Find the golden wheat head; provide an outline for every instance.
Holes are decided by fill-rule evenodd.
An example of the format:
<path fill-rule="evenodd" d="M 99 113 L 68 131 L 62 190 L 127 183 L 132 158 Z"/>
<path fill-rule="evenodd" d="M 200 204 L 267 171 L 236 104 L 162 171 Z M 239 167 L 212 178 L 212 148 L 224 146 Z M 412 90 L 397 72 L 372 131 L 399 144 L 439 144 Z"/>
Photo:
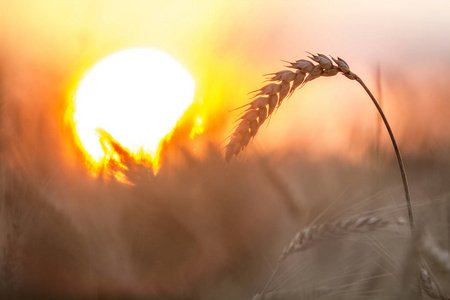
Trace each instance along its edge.
<path fill-rule="evenodd" d="M 341 73 L 350 79 L 357 79 L 356 75 L 350 71 L 348 64 L 341 58 L 330 58 L 322 54 L 312 55 L 311 53 L 310 60 L 301 59 L 294 62 L 288 62 L 288 67 L 295 71 L 284 70 L 274 73 L 267 74 L 269 83 L 260 89 L 253 91 L 253 101 L 247 104 L 248 107 L 241 117 L 240 121 L 231 137 L 226 149 L 225 157 L 227 161 L 237 154 L 247 146 L 251 138 L 255 136 L 261 126 L 267 118 L 271 116 L 275 109 L 280 106 L 283 100 L 291 96 L 296 89 L 300 88 L 306 83 L 323 76 L 333 76 Z"/>

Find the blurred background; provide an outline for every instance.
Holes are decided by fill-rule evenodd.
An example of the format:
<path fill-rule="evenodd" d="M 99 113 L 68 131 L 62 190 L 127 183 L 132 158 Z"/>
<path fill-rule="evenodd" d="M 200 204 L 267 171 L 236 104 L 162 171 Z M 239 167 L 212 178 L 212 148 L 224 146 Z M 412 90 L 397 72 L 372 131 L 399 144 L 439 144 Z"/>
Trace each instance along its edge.
<path fill-rule="evenodd" d="M 448 194 L 450 135 L 449 69 L 450 65 L 450 5 L 448 1 L 185 1 L 91 0 L 69 1 L 2 1 L 0 5 L 0 65 L 1 237 L 3 291 L 11 297 L 28 297 L 89 299 L 154 297 L 158 299 L 247 299 L 264 285 L 277 258 L 296 230 L 308 224 L 337 198 L 343 211 L 351 203 L 365 203 L 375 195 L 378 200 L 368 204 L 371 210 L 389 199 L 402 203 L 401 184 L 391 144 L 370 100 L 359 85 L 341 76 L 318 79 L 306 85 L 281 106 L 243 153 L 228 164 L 223 161 L 223 149 L 240 111 L 230 111 L 249 102 L 248 92 L 263 87 L 264 74 L 284 70 L 286 62 L 306 58 L 308 51 L 338 56 L 346 60 L 353 71 L 361 77 L 380 101 L 398 140 L 410 178 L 413 201 L 422 204 Z M 87 172 L 68 125 L 66 113 L 74 88 L 85 72 L 102 58 L 117 51 L 134 47 L 151 47 L 166 52 L 181 63 L 193 76 L 196 86 L 193 110 L 203 117 L 204 133 L 191 140 L 182 125 L 174 137 L 158 176 L 141 166 L 132 166 L 129 176 L 136 185 L 125 186 L 106 176 L 93 178 Z"/>

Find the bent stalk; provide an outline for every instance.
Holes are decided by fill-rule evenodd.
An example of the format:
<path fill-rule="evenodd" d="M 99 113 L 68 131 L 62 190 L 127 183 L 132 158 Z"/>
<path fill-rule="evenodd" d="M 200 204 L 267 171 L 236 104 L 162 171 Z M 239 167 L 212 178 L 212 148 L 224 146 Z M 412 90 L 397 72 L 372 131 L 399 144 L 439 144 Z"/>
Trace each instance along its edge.
<path fill-rule="evenodd" d="M 405 195 L 407 207 L 410 229 L 413 230 L 414 226 L 413 212 L 410 197 L 409 187 L 403 162 L 395 137 L 384 113 L 373 95 L 361 79 L 354 73 L 350 71 L 350 68 L 344 60 L 338 57 L 337 59 L 321 54 L 311 54 L 310 60 L 301 59 L 294 62 L 288 62 L 287 67 L 294 70 L 285 70 L 268 74 L 270 83 L 260 89 L 253 91 L 253 101 L 247 104 L 248 108 L 246 109 L 234 131 L 226 148 L 225 158 L 228 160 L 237 155 L 248 145 L 250 141 L 257 133 L 262 124 L 272 115 L 281 104 L 284 99 L 288 98 L 293 94 L 295 90 L 302 87 L 307 83 L 320 77 L 329 77 L 334 76 L 340 73 L 352 80 L 356 80 L 365 90 L 375 105 L 383 121 L 391 139 L 400 169 Z"/>
<path fill-rule="evenodd" d="M 408 182 L 406 173 L 402 157 L 397 143 L 392 130 L 388 121 L 381 107 L 371 92 L 365 84 L 361 79 L 361 78 L 355 75 L 356 76 L 355 80 L 362 86 L 369 96 L 376 107 L 380 115 L 389 134 L 396 156 L 400 171 L 406 200 L 409 221 L 411 232 L 414 227 L 414 223 L 413 212 L 410 198 L 410 194 Z"/>

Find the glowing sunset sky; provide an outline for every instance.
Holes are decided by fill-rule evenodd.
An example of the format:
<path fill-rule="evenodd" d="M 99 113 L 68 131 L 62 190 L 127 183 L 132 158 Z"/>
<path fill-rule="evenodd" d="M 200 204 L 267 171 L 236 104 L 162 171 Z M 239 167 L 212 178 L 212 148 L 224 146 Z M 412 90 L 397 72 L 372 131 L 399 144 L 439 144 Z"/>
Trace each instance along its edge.
<path fill-rule="evenodd" d="M 10 90 L 20 85 L 21 77 L 31 77 L 30 68 L 45 68 L 73 80 L 100 59 L 120 49 L 140 46 L 161 49 L 182 63 L 192 74 L 197 85 L 196 99 L 202 101 L 204 109 L 214 115 L 247 102 L 247 92 L 261 87 L 262 74 L 283 70 L 282 60 L 294 60 L 306 57 L 305 51 L 318 52 L 342 57 L 347 60 L 353 70 L 373 86 L 376 66 L 382 67 L 385 98 L 393 97 L 389 86 L 390 78 L 398 73 L 402 74 L 405 85 L 413 85 L 421 93 L 419 86 L 446 80 L 441 76 L 431 79 L 431 74 L 446 74 L 450 58 L 450 20 L 447 15 L 450 10 L 450 3 L 446 1 L 249 1 L 110 1 L 103 0 L 67 1 L 38 1 L 3 1 L 0 11 L 0 55 L 6 85 Z M 316 137 L 319 132 L 331 146 L 345 142 L 348 137 L 339 130 L 335 133 L 334 128 L 351 129 L 356 108 L 359 116 L 373 113 L 371 106 L 356 99 L 361 95 L 359 87 L 340 78 L 320 79 L 322 83 L 315 82 L 294 94 L 292 100 L 277 112 L 269 128 L 262 130 L 259 143 L 270 137 L 278 141 L 290 139 L 298 130 Z M 231 122 L 237 115 L 230 114 L 230 122 L 221 129 L 222 139 L 231 129 Z M 443 119 L 448 118 L 444 113 L 431 125 L 437 133 Z M 388 100 L 387 105 L 388 115 L 396 114 L 397 103 L 390 109 Z M 428 102 L 424 110 L 434 113 L 436 108 Z M 419 99 L 416 105 L 426 105 Z"/>

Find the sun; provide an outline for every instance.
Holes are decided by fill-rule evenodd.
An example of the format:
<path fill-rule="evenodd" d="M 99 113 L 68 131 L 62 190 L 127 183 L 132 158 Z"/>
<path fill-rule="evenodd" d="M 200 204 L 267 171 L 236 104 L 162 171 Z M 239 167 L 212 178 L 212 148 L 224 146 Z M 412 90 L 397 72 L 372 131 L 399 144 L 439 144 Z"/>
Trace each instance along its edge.
<path fill-rule="evenodd" d="M 195 85 L 192 77 L 182 65 L 166 53 L 150 48 L 136 48 L 119 51 L 103 59 L 93 66 L 83 77 L 77 86 L 73 96 L 72 121 L 76 138 L 82 149 L 91 168 L 97 169 L 118 159 L 117 153 L 113 151 L 112 141 L 118 145 L 137 160 L 155 160 L 162 140 L 170 133 L 193 101 Z"/>

